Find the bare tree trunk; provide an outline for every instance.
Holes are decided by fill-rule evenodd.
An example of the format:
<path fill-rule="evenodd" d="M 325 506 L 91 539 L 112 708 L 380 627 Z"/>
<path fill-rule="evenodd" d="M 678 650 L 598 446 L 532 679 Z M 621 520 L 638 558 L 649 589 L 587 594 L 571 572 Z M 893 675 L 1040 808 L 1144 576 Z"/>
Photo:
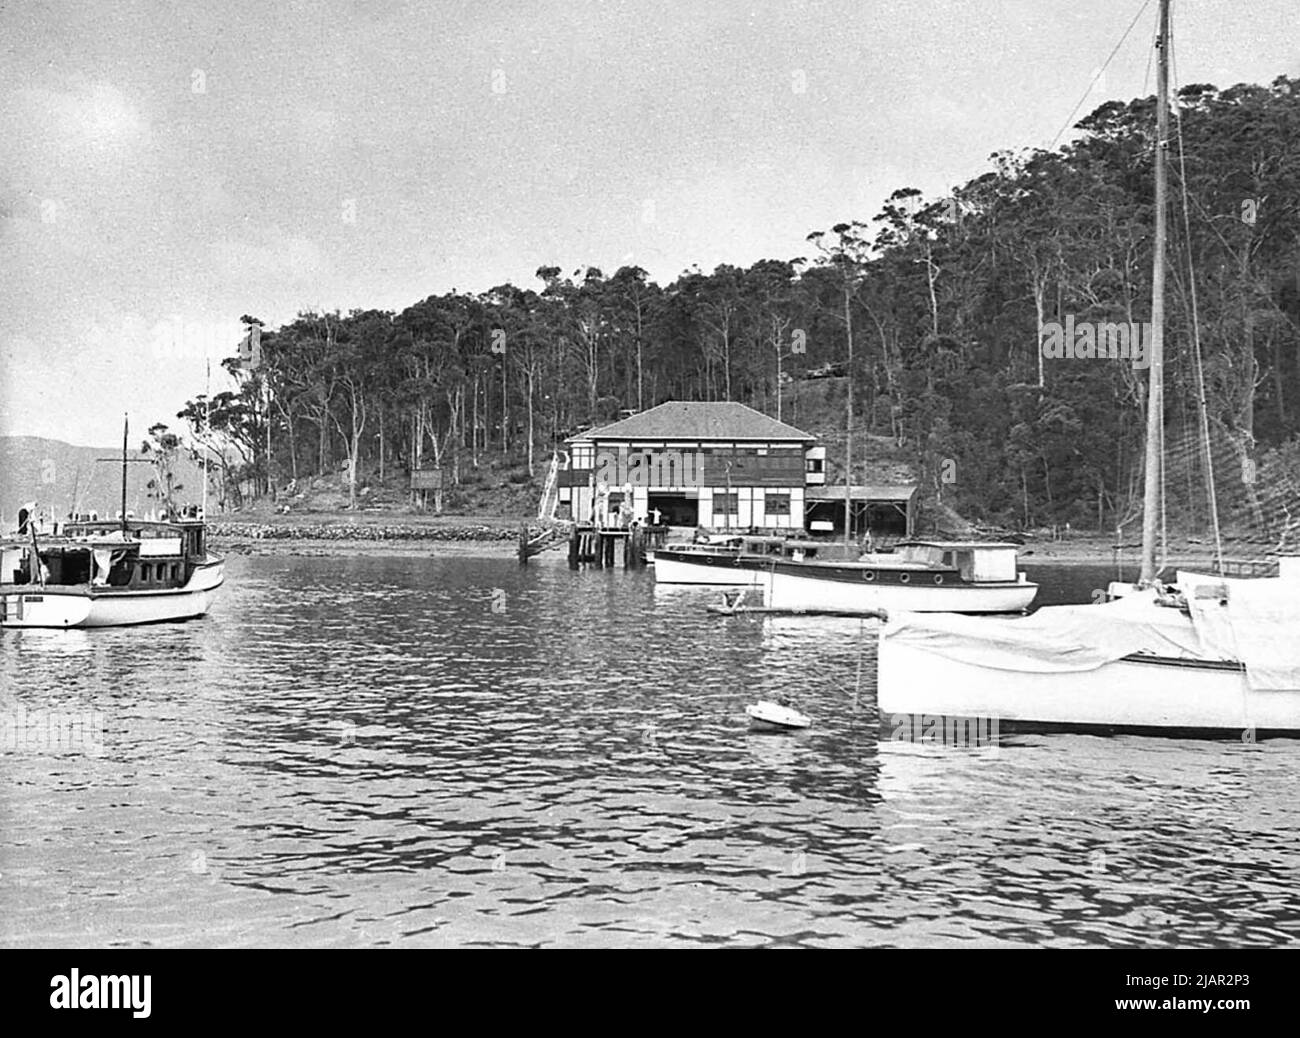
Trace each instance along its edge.
<path fill-rule="evenodd" d="M 410 424 L 411 430 L 410 434 L 411 438 L 410 451 L 408 456 L 411 473 L 418 472 L 421 446 L 421 420 L 424 406 L 422 402 L 411 415 Z M 422 493 L 411 487 L 408 493 L 408 501 L 411 507 L 415 507 L 417 500 L 417 494 Z"/>
<path fill-rule="evenodd" d="M 328 463 L 327 459 L 328 447 L 328 418 L 323 413 L 319 419 L 318 460 L 318 476 L 324 476 L 327 471 Z"/>
<path fill-rule="evenodd" d="M 777 413 L 776 417 L 778 421 L 782 420 L 783 391 L 782 382 L 782 364 L 781 343 L 774 333 L 773 342 L 776 359 L 776 407 Z"/>
<path fill-rule="evenodd" d="M 298 478 L 298 473 L 296 461 L 296 444 L 293 420 L 291 416 L 286 415 L 286 425 L 289 442 L 289 446 L 291 466 L 291 477 L 295 484 Z"/>
<path fill-rule="evenodd" d="M 725 398 L 728 402 L 732 400 L 731 368 L 730 351 L 730 341 L 729 328 L 725 328 L 723 333 L 724 371 L 724 386 Z"/>
<path fill-rule="evenodd" d="M 508 452 L 510 444 L 509 413 L 509 405 L 507 385 L 508 381 L 508 375 L 505 365 L 504 357 L 502 363 L 501 380 L 502 384 L 501 389 L 499 422 L 501 441 L 501 453 L 504 457 Z"/>
<path fill-rule="evenodd" d="M 349 507 L 355 511 L 357 500 L 357 456 L 359 449 L 359 434 L 354 423 L 351 443 L 349 465 Z"/>
<path fill-rule="evenodd" d="M 1034 297 L 1037 319 L 1036 349 L 1037 361 L 1038 384 L 1039 388 L 1045 387 L 1045 377 L 1043 351 L 1042 345 L 1045 313 L 1044 296 L 1046 289 L 1046 275 L 1040 276 L 1036 274 L 1034 285 Z"/>
<path fill-rule="evenodd" d="M 927 241 L 926 252 L 927 276 L 932 315 L 932 334 L 937 337 L 939 333 L 937 298 L 935 288 L 937 268 L 932 259 L 932 246 Z"/>
<path fill-rule="evenodd" d="M 530 477 L 534 475 L 535 428 L 534 423 L 534 373 L 530 367 L 526 372 L 527 447 L 527 464 Z"/>
<path fill-rule="evenodd" d="M 472 419 L 471 424 L 471 457 L 473 466 L 477 468 L 479 464 L 478 455 L 479 412 L 478 408 L 479 394 L 479 380 L 477 374 L 473 381 Z"/>

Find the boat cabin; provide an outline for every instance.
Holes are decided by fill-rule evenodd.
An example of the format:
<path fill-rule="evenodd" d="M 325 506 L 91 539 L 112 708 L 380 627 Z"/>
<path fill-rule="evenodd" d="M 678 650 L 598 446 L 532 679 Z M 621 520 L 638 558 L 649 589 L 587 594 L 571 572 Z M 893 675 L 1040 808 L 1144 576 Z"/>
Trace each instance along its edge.
<path fill-rule="evenodd" d="M 58 538 L 43 537 L 35 540 L 20 538 L 0 542 L 0 585 L 86 586 L 136 591 L 156 591 L 184 588 L 195 566 L 205 559 L 204 528 L 201 520 L 166 522 L 128 520 L 125 532 L 119 520 L 81 520 L 68 522 Z M 34 553 L 39 562 L 39 569 L 33 562 Z"/>
<path fill-rule="evenodd" d="M 860 561 L 873 563 L 896 569 L 955 570 L 964 583 L 1017 582 L 1018 545 L 1008 543 L 922 541 L 899 542 L 893 553 L 862 556 Z"/>
<path fill-rule="evenodd" d="M 70 521 L 64 525 L 64 535 L 71 540 L 96 539 L 121 540 L 125 539 L 139 541 L 141 557 L 178 555 L 187 558 L 202 559 L 206 551 L 204 540 L 205 525 L 201 519 L 189 518 L 170 521 L 139 520 L 128 518 L 124 529 L 119 520 L 88 520 Z"/>
<path fill-rule="evenodd" d="M 739 555 L 747 557 L 815 558 L 819 545 L 810 539 L 775 536 L 747 535 L 723 536 L 713 535 L 705 542 L 697 542 L 689 547 L 692 553 L 714 553 L 724 555 Z"/>

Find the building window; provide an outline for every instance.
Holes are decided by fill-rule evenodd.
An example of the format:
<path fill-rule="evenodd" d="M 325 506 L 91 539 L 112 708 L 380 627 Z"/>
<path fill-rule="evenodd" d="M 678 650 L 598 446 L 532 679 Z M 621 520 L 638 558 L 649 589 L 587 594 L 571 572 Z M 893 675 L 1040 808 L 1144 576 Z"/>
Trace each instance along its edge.
<path fill-rule="evenodd" d="M 824 470 L 824 459 L 816 458 L 806 459 L 806 473 L 822 473 Z"/>
<path fill-rule="evenodd" d="M 787 493 L 770 493 L 765 494 L 765 512 L 767 516 L 790 516 L 791 495 Z"/>
<path fill-rule="evenodd" d="M 738 515 L 739 511 L 738 502 L 739 494 L 735 492 L 727 493 L 720 493 L 715 491 L 712 498 L 713 502 L 713 514 L 718 515 Z"/>

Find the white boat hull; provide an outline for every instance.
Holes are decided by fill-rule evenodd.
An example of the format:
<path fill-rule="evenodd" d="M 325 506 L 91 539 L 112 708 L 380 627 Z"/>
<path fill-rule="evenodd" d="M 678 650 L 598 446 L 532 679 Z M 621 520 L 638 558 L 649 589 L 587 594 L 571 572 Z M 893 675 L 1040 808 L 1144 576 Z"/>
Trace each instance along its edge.
<path fill-rule="evenodd" d="M 763 701 L 746 707 L 746 713 L 751 720 L 751 725 L 762 729 L 782 731 L 794 731 L 808 728 L 811 724 L 811 719 L 790 707 L 767 701 Z"/>
<path fill-rule="evenodd" d="M 110 588 L 32 587 L 19 592 L 9 591 L 3 593 L 4 603 L 2 626 L 8 628 L 84 628 L 125 626 L 190 619 L 204 615 L 209 609 L 224 579 L 224 560 L 209 555 L 209 561 L 196 569 L 184 588 L 149 591 L 124 591 Z"/>
<path fill-rule="evenodd" d="M 919 570 L 908 584 L 851 582 L 775 570 L 771 572 L 759 571 L 765 607 L 781 610 L 825 610 L 867 614 L 879 611 L 986 613 L 1010 613 L 1023 611 L 1033 602 L 1038 586 L 1031 583 L 1004 583 L 981 585 L 950 583 L 936 585 L 931 574 Z"/>
<path fill-rule="evenodd" d="M 1300 691 L 1250 690 L 1244 670 L 1237 665 L 1167 659 L 1126 657 L 1086 671 L 1044 673 L 1015 671 L 955 660 L 889 639 L 887 623 L 881 627 L 877 701 L 882 726 L 901 724 L 907 715 L 993 719 L 1012 728 L 1026 726 L 1213 731 L 1252 739 L 1257 732 L 1300 731 Z"/>
<path fill-rule="evenodd" d="M 759 587 L 764 575 L 762 571 L 741 568 L 735 565 L 735 558 L 723 555 L 701 555 L 698 559 L 686 560 L 659 552 L 654 559 L 654 573 L 656 583 L 744 587 Z"/>

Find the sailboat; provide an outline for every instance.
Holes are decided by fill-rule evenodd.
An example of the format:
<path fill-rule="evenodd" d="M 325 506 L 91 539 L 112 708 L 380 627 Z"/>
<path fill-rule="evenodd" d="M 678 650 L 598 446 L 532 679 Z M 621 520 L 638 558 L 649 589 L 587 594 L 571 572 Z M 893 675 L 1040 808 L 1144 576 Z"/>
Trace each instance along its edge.
<path fill-rule="evenodd" d="M 40 536 L 34 519 L 26 518 L 25 528 L 13 537 L 0 537 L 0 627 L 57 629 L 124 626 L 196 618 L 207 613 L 223 581 L 224 559 L 206 548 L 204 518 L 198 506 L 189 506 L 161 521 L 135 519 L 126 510 L 128 424 L 123 424 L 121 516 L 116 520 L 101 519 L 96 515 L 74 516 L 57 536 Z"/>
<path fill-rule="evenodd" d="M 1158 35 L 1158 84 L 1151 360 L 1149 371 L 1141 577 L 1137 586 L 1112 586 L 1112 601 L 1087 605 L 1045 607 L 1027 618 L 1007 620 L 940 614 L 893 613 L 879 628 L 878 706 L 882 725 L 896 726 L 910 716 L 994 719 L 999 728 L 1082 728 L 1252 739 L 1272 734 L 1300 734 L 1300 655 L 1294 639 L 1300 617 L 1300 573 L 1283 564 L 1278 577 L 1246 580 L 1179 572 L 1172 586 L 1157 580 L 1156 547 L 1160 498 L 1166 221 L 1166 175 L 1164 145 L 1168 135 L 1169 0 L 1160 0 Z"/>

